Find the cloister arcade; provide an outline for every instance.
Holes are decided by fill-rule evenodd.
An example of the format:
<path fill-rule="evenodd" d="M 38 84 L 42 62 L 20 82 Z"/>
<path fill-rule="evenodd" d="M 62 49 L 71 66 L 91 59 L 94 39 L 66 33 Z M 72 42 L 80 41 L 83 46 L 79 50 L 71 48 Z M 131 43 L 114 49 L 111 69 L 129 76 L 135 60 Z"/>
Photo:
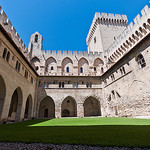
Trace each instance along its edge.
<path fill-rule="evenodd" d="M 57 102 L 54 101 L 51 97 L 47 96 L 41 100 L 39 106 L 38 113 L 38 117 L 41 118 L 55 118 L 56 116 L 55 117 L 56 110 L 58 106 Z M 60 105 L 60 117 L 79 117 L 77 111 L 78 111 L 78 107 L 80 104 L 71 96 L 66 96 L 68 97 L 64 98 Z M 87 97 L 82 104 L 83 116 L 84 117 L 97 116 L 101 116 L 101 110 L 100 101 L 97 99 L 91 96 L 89 97 Z"/>
<path fill-rule="evenodd" d="M 30 93 L 27 97 L 23 97 L 26 95 L 24 95 L 21 87 L 18 87 L 13 90 L 8 90 L 8 87 L 9 85 L 6 86 L 6 82 L 5 82 L 3 77 L 0 74 L 0 123 L 3 118 L 3 116 L 7 116 L 5 117 L 5 121 L 21 121 L 23 119 L 31 119 L 33 116 L 33 99 L 31 94 Z M 8 85 L 8 82 L 7 83 Z"/>

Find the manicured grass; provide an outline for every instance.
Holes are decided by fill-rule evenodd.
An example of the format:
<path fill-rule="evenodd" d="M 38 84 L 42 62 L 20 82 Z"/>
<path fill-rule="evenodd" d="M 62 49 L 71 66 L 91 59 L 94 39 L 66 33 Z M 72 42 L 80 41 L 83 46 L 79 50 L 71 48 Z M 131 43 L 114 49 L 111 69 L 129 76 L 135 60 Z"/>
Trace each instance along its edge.
<path fill-rule="evenodd" d="M 17 142 L 24 142 L 28 143 L 35 142 L 51 143 L 58 144 L 73 144 L 92 145 L 107 146 L 111 146 L 146 147 L 150 147 L 150 120 L 142 119 L 119 118 L 66 118 L 62 119 L 42 120 L 34 120 L 18 123 L 2 125 L 0 127 L 0 141 Z"/>
<path fill-rule="evenodd" d="M 125 118 L 102 118 L 97 117 L 93 118 L 62 118 L 49 120 L 39 123 L 31 125 L 32 126 L 88 126 L 105 125 L 150 125 L 150 120 L 148 119 L 141 119 Z"/>

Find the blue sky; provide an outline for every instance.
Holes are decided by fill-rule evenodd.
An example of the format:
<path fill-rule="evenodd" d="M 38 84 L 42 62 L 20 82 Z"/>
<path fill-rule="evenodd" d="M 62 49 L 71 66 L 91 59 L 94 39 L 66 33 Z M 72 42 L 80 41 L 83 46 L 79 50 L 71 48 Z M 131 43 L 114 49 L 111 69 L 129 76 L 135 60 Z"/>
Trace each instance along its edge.
<path fill-rule="evenodd" d="M 130 23 L 134 18 L 146 4 L 149 5 L 149 0 L 1 0 L 0 4 L 6 13 L 8 17 L 24 42 L 27 47 L 30 39 L 30 35 L 37 31 L 43 36 L 43 50 L 70 50 L 85 51 L 87 50 L 86 41 L 86 37 L 88 33 L 92 20 L 94 16 L 95 12 L 100 12 L 120 14 L 126 14 Z"/>

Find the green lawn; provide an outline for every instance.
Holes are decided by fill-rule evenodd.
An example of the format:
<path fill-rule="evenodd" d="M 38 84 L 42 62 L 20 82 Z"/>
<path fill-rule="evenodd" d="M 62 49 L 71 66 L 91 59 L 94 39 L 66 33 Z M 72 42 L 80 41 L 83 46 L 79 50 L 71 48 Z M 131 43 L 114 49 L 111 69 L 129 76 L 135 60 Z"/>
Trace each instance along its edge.
<path fill-rule="evenodd" d="M 113 146 L 146 147 L 150 147 L 150 120 L 146 119 L 140 119 L 120 118 L 61 118 L 63 119 L 41 120 L 33 120 L 19 123 L 0 125 L 0 141 L 17 142 L 24 142 L 28 143 L 35 142 L 51 143 L 56 144 L 75 144 L 90 145 L 109 146 Z"/>

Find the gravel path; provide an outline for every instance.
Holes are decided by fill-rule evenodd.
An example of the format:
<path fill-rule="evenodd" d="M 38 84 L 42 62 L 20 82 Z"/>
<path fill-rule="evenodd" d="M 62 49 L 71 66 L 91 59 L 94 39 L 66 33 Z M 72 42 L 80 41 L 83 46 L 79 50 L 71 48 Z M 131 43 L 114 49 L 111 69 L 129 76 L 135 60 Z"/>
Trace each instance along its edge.
<path fill-rule="evenodd" d="M 114 147 L 94 147 L 90 146 L 74 145 L 66 145 L 68 144 L 60 145 L 47 144 L 37 143 L 28 144 L 20 143 L 0 143 L 0 150 L 150 150 L 150 149 L 145 148 L 141 149 L 143 148 L 136 148 L 130 149 L 132 148 L 128 148 L 122 147 L 124 148 Z"/>

